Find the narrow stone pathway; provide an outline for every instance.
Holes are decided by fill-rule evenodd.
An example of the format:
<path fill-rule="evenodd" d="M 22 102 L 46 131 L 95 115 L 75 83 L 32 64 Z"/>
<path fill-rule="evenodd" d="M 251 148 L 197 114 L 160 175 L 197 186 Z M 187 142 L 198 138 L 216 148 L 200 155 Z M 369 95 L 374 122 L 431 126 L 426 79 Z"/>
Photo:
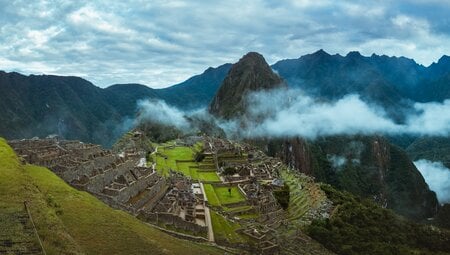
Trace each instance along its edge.
<path fill-rule="evenodd" d="M 206 222 L 208 229 L 208 238 L 209 242 L 215 242 L 214 235 L 214 233 L 211 220 L 210 212 L 209 208 L 205 206 L 205 216 Z"/>

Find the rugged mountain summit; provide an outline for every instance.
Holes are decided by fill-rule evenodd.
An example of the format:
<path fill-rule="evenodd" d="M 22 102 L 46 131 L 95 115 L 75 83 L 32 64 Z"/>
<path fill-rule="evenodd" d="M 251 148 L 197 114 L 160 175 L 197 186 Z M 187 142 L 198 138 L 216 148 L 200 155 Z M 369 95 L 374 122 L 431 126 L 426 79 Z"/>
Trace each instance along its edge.
<path fill-rule="evenodd" d="M 450 61 L 448 56 L 443 56 L 438 62 L 426 67 L 416 63 L 413 59 L 402 57 L 391 57 L 373 54 L 369 57 L 363 56 L 358 52 L 350 52 L 345 57 L 338 54 L 331 55 L 322 50 L 295 59 L 288 59 L 279 61 L 272 66 L 287 82 L 290 87 L 300 88 L 312 95 L 332 100 L 340 98 L 348 94 L 358 94 L 365 100 L 383 106 L 391 116 L 401 120 L 400 109 L 406 109 L 411 106 L 411 102 L 419 102 L 442 101 L 450 96 L 448 84 L 450 71 Z"/>
<path fill-rule="evenodd" d="M 245 108 L 245 98 L 248 92 L 278 88 L 286 86 L 278 75 L 274 73 L 261 54 L 254 52 L 249 52 L 237 62 L 231 68 L 211 103 L 209 107 L 210 112 L 215 115 L 223 118 L 228 119 L 241 113 Z"/>

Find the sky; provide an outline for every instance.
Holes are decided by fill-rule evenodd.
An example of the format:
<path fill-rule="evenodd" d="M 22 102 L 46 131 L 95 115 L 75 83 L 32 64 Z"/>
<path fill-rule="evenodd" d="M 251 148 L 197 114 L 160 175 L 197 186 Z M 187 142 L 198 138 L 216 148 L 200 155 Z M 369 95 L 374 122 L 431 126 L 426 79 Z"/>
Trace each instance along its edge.
<path fill-rule="evenodd" d="M 329 53 L 345 55 L 350 51 L 360 51 L 362 55 L 380 54 L 409 57 L 426 66 L 436 61 L 443 55 L 450 55 L 450 0 L 349 1 L 311 0 L 194 1 L 169 0 L 103 1 L 27 1 L 0 0 L 0 70 L 20 72 L 26 74 L 48 74 L 80 76 L 101 87 L 119 83 L 140 83 L 155 88 L 165 87 L 181 82 L 194 75 L 201 73 L 210 66 L 215 67 L 225 63 L 236 63 L 241 56 L 250 51 L 260 52 L 271 65 L 280 59 L 295 58 L 323 49 Z"/>

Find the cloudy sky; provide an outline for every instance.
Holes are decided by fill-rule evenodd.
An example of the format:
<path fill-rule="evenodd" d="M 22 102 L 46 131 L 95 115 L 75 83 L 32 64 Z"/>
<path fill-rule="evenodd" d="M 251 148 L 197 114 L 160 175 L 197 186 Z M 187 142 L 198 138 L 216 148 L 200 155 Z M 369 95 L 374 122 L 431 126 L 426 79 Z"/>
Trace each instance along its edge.
<path fill-rule="evenodd" d="M 117 83 L 140 83 L 155 87 L 164 87 L 175 84 L 203 71 L 210 66 L 217 66 L 227 62 L 235 62 L 248 51 L 257 51 L 263 54 L 270 64 L 285 58 L 296 58 L 322 48 L 328 52 L 344 55 L 349 51 L 358 50 L 365 56 L 374 53 L 409 57 L 424 65 L 430 64 L 444 54 L 450 55 L 450 0 L 364 1 L 305 0 L 199 1 L 144 0 L 128 1 L 22 1 L 0 0 L 0 70 L 39 74 L 77 75 L 85 78 L 102 87 Z"/>

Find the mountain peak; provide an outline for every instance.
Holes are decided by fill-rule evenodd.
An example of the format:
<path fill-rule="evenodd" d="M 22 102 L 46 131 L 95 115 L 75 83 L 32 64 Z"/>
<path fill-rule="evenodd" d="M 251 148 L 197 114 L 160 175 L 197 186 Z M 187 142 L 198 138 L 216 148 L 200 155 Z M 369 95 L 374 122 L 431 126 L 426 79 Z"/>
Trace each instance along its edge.
<path fill-rule="evenodd" d="M 312 55 L 323 56 L 330 56 L 330 54 L 329 54 L 325 51 L 322 49 L 321 49 L 317 51 L 312 54 Z"/>
<path fill-rule="evenodd" d="M 252 91 L 266 90 L 286 86 L 278 75 L 274 73 L 261 54 L 254 52 L 249 52 L 241 58 L 238 62 L 233 65 L 221 85 L 210 105 L 210 112 L 215 115 L 223 118 L 228 119 L 244 112 L 245 108 L 245 98 L 248 93 Z"/>
<path fill-rule="evenodd" d="M 359 51 L 351 51 L 345 56 L 351 58 L 362 57 L 362 56 Z"/>
<path fill-rule="evenodd" d="M 243 56 L 240 60 L 240 61 L 244 60 L 248 60 L 252 59 L 253 60 L 263 60 L 265 61 L 263 56 L 260 53 L 256 52 L 249 52 Z"/>
<path fill-rule="evenodd" d="M 438 60 L 439 65 L 440 64 L 450 64 L 450 56 L 444 55 Z"/>

